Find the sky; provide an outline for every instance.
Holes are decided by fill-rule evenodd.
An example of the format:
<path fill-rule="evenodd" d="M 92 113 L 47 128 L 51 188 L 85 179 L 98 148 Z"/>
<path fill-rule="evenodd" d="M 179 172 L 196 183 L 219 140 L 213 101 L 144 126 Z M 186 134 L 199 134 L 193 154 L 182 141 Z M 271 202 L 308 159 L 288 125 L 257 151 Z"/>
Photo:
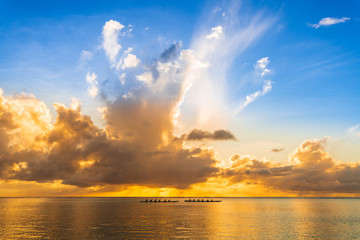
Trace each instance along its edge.
<path fill-rule="evenodd" d="M 280 1 L 274 0 L 238 1 L 41 1 L 0 0 L 0 197 L 17 196 L 250 196 L 360 196 L 360 15 L 360 1 Z"/>

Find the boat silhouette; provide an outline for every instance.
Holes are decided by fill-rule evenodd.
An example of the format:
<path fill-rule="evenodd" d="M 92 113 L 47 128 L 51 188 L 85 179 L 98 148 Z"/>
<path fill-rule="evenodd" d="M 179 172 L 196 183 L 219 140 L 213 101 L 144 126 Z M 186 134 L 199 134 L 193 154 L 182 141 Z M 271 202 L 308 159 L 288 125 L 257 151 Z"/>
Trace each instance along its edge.
<path fill-rule="evenodd" d="M 207 199 L 205 200 L 203 199 L 188 199 L 183 201 L 188 202 L 222 202 L 222 200 L 217 200 L 209 199 L 211 200 Z"/>
<path fill-rule="evenodd" d="M 164 200 L 160 199 L 153 199 L 155 200 L 151 199 L 145 199 L 147 200 L 142 200 L 139 202 L 150 203 L 161 203 L 159 202 L 163 203 L 178 202 L 180 201 L 177 200 L 163 199 Z"/>

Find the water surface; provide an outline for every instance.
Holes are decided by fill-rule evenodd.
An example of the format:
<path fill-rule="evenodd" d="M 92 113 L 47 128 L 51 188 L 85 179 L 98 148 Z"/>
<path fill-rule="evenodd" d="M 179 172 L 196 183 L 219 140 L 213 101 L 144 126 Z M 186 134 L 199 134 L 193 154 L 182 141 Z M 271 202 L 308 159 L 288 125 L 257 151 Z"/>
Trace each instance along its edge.
<path fill-rule="evenodd" d="M 282 198 L 223 198 L 221 203 L 185 203 L 181 197 L 178 203 L 140 203 L 141 198 L 0 198 L 0 239 L 136 239 L 151 238 L 174 239 L 313 239 L 360 239 L 360 199 Z"/>

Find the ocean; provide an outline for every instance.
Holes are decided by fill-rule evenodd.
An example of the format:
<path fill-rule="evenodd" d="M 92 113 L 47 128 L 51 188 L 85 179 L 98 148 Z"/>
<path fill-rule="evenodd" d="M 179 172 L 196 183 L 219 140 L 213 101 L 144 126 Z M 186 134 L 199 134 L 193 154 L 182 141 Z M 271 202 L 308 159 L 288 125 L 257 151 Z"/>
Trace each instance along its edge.
<path fill-rule="evenodd" d="M 146 198 L 0 198 L 0 239 L 155 239 L 360 239 L 360 198 L 354 198 L 213 198 L 222 200 L 222 202 L 194 202 L 184 202 L 185 198 L 170 198 L 179 201 L 175 203 L 141 203 Z"/>

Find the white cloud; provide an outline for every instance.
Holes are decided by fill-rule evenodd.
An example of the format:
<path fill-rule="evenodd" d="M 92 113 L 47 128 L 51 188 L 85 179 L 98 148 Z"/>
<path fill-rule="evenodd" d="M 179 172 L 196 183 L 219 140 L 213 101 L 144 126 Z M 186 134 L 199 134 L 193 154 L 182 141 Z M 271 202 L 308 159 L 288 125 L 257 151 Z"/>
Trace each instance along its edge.
<path fill-rule="evenodd" d="M 92 59 L 93 55 L 91 52 L 84 50 L 82 50 L 82 52 L 80 56 L 80 58 L 81 60 L 88 61 Z"/>
<path fill-rule="evenodd" d="M 109 21 L 107 21 L 103 27 L 102 36 L 103 34 L 103 47 L 111 63 L 113 64 L 116 62 L 116 58 L 118 53 L 122 47 L 121 46 L 118 42 L 119 31 L 125 27 L 120 23 L 116 21 L 112 20 Z"/>
<path fill-rule="evenodd" d="M 94 73 L 90 74 L 89 71 L 86 76 L 86 80 L 89 85 L 88 90 L 89 95 L 92 97 L 96 97 L 98 94 L 98 90 L 97 86 L 98 82 L 96 81 L 97 77 L 98 76 Z"/>
<path fill-rule="evenodd" d="M 260 90 L 247 96 L 246 95 L 246 100 L 235 110 L 235 114 L 236 114 L 241 111 L 247 106 L 251 103 L 255 101 L 259 96 L 262 96 L 268 93 L 272 88 L 272 82 L 269 80 L 267 80 L 263 86 L 262 90 Z"/>
<path fill-rule="evenodd" d="M 320 23 L 314 24 L 310 24 L 310 26 L 316 28 L 316 29 L 322 26 L 327 26 L 334 25 L 340 23 L 346 22 L 347 21 L 351 19 L 346 17 L 339 18 L 325 17 L 327 18 L 323 18 L 318 22 Z"/>
<path fill-rule="evenodd" d="M 211 32 L 212 31 L 209 35 L 205 36 L 205 38 L 210 40 L 213 39 L 217 40 L 221 38 L 223 35 L 223 30 L 222 26 L 219 25 L 219 26 L 211 28 Z"/>
<path fill-rule="evenodd" d="M 255 66 L 255 70 L 257 75 L 260 75 L 260 77 L 263 77 L 268 74 L 272 71 L 266 68 L 270 61 L 269 61 L 268 57 L 264 57 L 264 58 L 259 59 L 256 64 Z"/>
<path fill-rule="evenodd" d="M 132 32 L 134 28 L 134 26 L 130 24 L 128 26 L 128 32 Z"/>
<path fill-rule="evenodd" d="M 201 69 L 210 67 L 210 64 L 207 62 L 202 61 L 197 58 L 196 57 L 193 50 L 189 49 L 184 49 L 186 50 L 182 50 L 180 54 L 180 59 L 188 63 L 190 69 Z"/>
<path fill-rule="evenodd" d="M 72 101 L 69 105 L 70 109 L 75 110 L 76 110 L 80 111 L 81 103 L 80 104 L 80 99 L 75 97 L 72 97 Z"/>
<path fill-rule="evenodd" d="M 234 114 L 236 114 L 243 110 L 248 105 L 253 102 L 259 97 L 264 95 L 271 91 L 272 87 L 272 83 L 270 80 L 266 80 L 262 79 L 268 74 L 271 73 L 271 70 L 267 69 L 267 65 L 271 62 L 270 61 L 267 56 L 263 58 L 259 59 L 256 63 L 254 67 L 255 69 L 255 75 L 259 77 L 264 81 L 264 85 L 262 86 L 262 90 L 257 91 L 247 96 L 246 97 L 245 101 L 243 102 L 235 109 Z"/>
<path fill-rule="evenodd" d="M 153 79 L 152 73 L 150 72 L 144 72 L 143 74 L 139 75 L 136 76 L 137 80 L 144 82 L 150 85 L 152 83 Z"/>
<path fill-rule="evenodd" d="M 93 58 L 93 53 L 89 51 L 83 50 L 82 49 L 78 63 L 78 67 L 82 68 L 85 65 Z"/>
<path fill-rule="evenodd" d="M 222 11 L 226 13 L 226 17 L 221 17 L 217 24 L 210 27 L 212 28 L 205 28 L 196 35 L 191 44 L 192 55 L 187 63 L 184 75 L 183 88 L 186 96 L 181 104 L 181 111 L 196 113 L 188 118 L 181 118 L 186 114 L 180 114 L 180 121 L 184 124 L 193 127 L 204 128 L 204 126 L 214 126 L 222 123 L 226 124 L 228 114 L 233 114 L 234 110 L 242 102 L 232 103 L 226 102 L 229 100 L 227 91 L 229 86 L 229 83 L 227 74 L 232 67 L 235 60 L 251 45 L 271 27 L 277 18 L 265 17 L 261 13 L 245 17 L 241 16 L 241 23 L 239 20 L 239 14 L 242 10 L 238 1 L 232 1 L 232 3 Z M 221 14 L 221 11 L 216 14 Z"/>
<path fill-rule="evenodd" d="M 213 10 L 213 12 L 214 14 L 220 12 L 218 11 L 222 11 L 222 8 L 218 6 L 216 6 Z"/>
<path fill-rule="evenodd" d="M 350 127 L 352 128 L 347 129 L 347 132 L 348 134 L 360 137 L 360 124 L 357 124 L 357 125 Z"/>
<path fill-rule="evenodd" d="M 132 68 L 137 66 L 141 61 L 141 60 L 136 57 L 136 55 L 130 53 L 129 52 L 127 56 L 124 60 L 124 62 L 122 66 L 122 69 L 128 68 Z"/>
<path fill-rule="evenodd" d="M 125 85 L 125 81 L 126 73 L 123 73 L 118 77 L 122 85 Z"/>

